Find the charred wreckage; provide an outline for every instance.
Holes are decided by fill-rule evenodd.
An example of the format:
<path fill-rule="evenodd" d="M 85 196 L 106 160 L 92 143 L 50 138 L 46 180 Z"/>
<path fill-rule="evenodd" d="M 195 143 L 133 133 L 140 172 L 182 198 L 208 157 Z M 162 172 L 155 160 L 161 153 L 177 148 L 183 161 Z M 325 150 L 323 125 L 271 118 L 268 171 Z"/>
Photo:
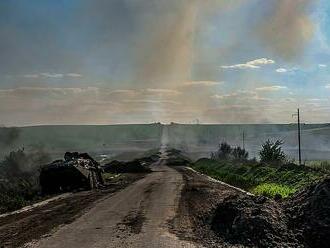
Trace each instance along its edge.
<path fill-rule="evenodd" d="M 43 194 L 50 194 L 70 191 L 83 189 L 87 190 L 100 188 L 104 183 L 102 176 L 102 170 L 98 162 L 97 162 L 90 156 L 86 153 L 70 152 L 66 152 L 64 156 L 64 160 L 57 160 L 49 164 L 45 165 L 41 167 L 40 176 L 40 184 Z"/>

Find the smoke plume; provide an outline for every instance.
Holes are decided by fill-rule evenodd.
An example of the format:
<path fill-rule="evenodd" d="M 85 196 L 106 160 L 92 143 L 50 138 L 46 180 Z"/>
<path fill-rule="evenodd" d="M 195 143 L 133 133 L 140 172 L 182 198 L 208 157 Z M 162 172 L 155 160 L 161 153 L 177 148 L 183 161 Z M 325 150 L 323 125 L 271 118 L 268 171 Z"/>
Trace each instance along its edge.
<path fill-rule="evenodd" d="M 315 0 L 269 0 L 260 2 L 267 2 L 266 10 L 269 12 L 269 15 L 264 16 L 264 20 L 260 21 L 259 27 L 257 29 L 257 34 L 271 51 L 285 59 L 291 60 L 300 55 L 304 49 L 305 45 L 311 38 L 313 34 L 313 25 L 308 14 L 309 8 L 314 1 Z M 265 6 L 265 3 L 261 3 L 260 6 Z"/>

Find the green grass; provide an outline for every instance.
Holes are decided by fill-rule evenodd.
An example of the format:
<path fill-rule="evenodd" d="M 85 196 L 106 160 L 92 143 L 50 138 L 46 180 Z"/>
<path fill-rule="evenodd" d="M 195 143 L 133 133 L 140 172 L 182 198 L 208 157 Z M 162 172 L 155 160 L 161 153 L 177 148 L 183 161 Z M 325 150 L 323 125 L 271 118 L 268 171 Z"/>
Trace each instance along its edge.
<path fill-rule="evenodd" d="M 296 192 L 296 189 L 292 187 L 284 185 L 282 185 L 274 183 L 264 183 L 257 186 L 253 189 L 251 190 L 252 192 L 253 193 L 257 195 L 261 195 L 273 198 L 274 197 L 277 195 L 279 195 L 283 198 L 285 198 L 291 195 Z"/>
<path fill-rule="evenodd" d="M 311 168 L 320 169 L 326 171 L 330 171 L 330 160 L 320 161 L 321 160 L 316 160 L 314 161 L 308 161 L 307 160 L 306 165 Z"/>
<path fill-rule="evenodd" d="M 323 171 L 324 170 L 309 168 L 310 167 L 294 166 L 295 165 L 278 167 L 268 166 L 253 162 L 241 163 L 237 163 L 230 161 L 217 161 L 209 159 L 200 159 L 191 166 L 196 170 L 204 174 L 206 174 L 214 178 L 225 182 L 259 195 L 266 195 L 273 198 L 277 193 L 283 197 L 286 197 L 308 185 L 321 179 L 330 174 Z"/>

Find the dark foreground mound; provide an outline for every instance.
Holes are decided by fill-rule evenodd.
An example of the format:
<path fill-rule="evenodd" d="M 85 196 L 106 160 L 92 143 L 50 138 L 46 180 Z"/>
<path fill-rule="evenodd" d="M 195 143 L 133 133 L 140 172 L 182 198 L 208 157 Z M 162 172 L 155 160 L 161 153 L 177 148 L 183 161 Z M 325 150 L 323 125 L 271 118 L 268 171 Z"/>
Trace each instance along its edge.
<path fill-rule="evenodd" d="M 242 244 L 247 246 L 260 247 L 297 247 L 297 242 L 292 232 L 288 228 L 287 219 L 280 206 L 275 202 L 264 197 L 244 196 L 240 195 L 226 198 L 217 208 L 212 222 L 212 229 L 228 242 L 234 244 Z"/>
<path fill-rule="evenodd" d="M 329 247 L 330 241 L 330 178 L 328 178 L 317 184 L 315 184 L 296 194 L 287 201 L 284 205 L 287 215 L 290 219 L 290 226 L 304 241 L 307 247 Z"/>
<path fill-rule="evenodd" d="M 241 244 L 254 247 L 306 247 L 310 248 L 329 247 L 330 241 L 330 177 L 301 191 L 290 198 L 280 203 L 274 201 L 264 197 L 246 196 L 237 196 L 229 197 L 219 204 L 212 219 L 212 229 L 221 237 L 227 241 L 234 244 Z"/>

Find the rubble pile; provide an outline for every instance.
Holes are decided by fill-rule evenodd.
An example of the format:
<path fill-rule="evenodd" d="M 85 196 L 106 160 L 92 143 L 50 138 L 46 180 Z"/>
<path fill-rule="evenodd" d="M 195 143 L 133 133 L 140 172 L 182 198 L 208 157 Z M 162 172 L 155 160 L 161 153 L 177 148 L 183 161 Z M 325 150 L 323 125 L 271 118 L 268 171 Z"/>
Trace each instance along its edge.
<path fill-rule="evenodd" d="M 41 188 L 44 194 L 52 194 L 62 192 L 66 192 L 79 189 L 89 189 L 98 188 L 103 185 L 102 170 L 98 163 L 90 156 L 86 153 L 70 152 L 66 152 L 64 156 L 64 160 L 57 160 L 49 164 L 42 166 L 39 179 Z"/>

